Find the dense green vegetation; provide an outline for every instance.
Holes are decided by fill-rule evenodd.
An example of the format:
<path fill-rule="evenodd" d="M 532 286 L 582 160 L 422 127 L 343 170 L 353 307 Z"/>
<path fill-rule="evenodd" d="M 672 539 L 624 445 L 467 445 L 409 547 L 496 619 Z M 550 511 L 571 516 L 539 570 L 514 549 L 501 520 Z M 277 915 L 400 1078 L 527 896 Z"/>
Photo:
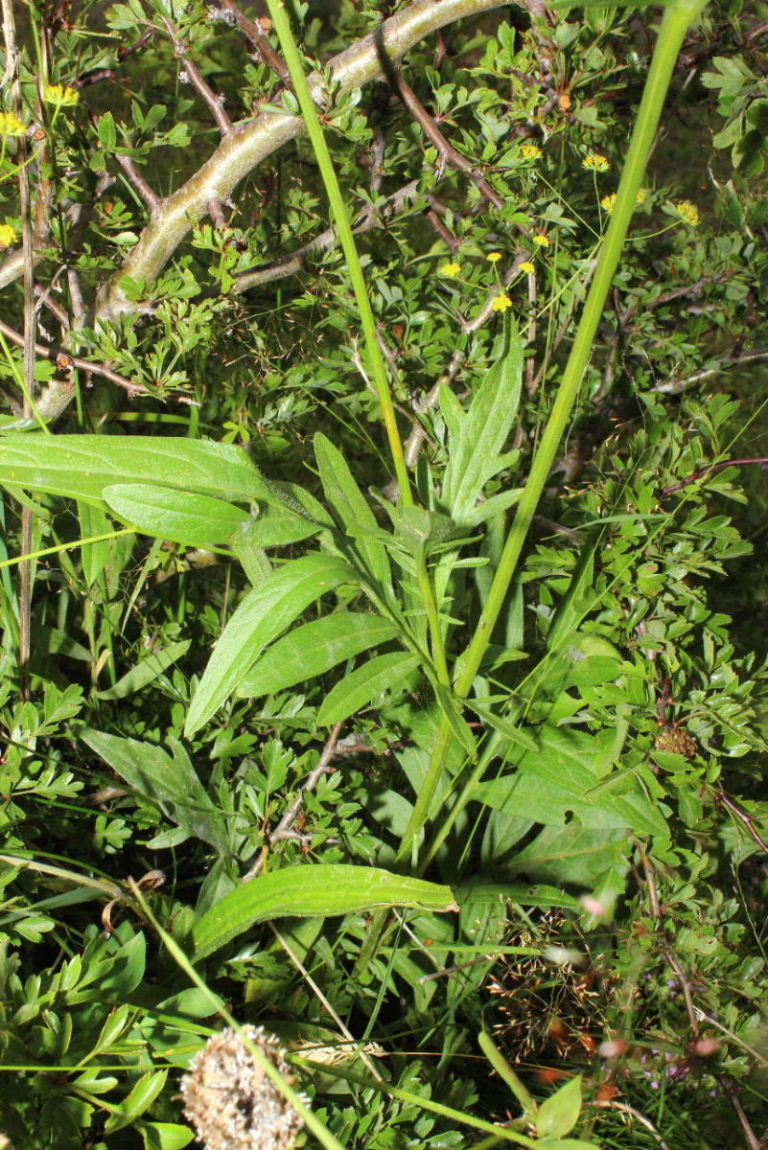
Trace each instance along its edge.
<path fill-rule="evenodd" d="M 1 659 L 0 1146 L 17 1150 L 175 1150 L 184 1146 L 369 1148 L 526 1146 L 546 1150 L 768 1146 L 768 975 L 763 905 L 768 884 L 765 418 L 768 106 L 765 4 L 674 0 L 666 9 L 463 0 L 267 2 L 257 9 L 189 0 L 6 3 L 0 115 Z"/>

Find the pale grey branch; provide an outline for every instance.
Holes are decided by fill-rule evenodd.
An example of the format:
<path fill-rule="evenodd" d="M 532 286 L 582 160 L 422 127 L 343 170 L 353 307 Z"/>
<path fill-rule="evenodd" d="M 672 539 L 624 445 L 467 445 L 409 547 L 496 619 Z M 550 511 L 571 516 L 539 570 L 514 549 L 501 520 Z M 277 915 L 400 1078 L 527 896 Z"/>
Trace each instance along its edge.
<path fill-rule="evenodd" d="M 120 287 L 122 276 L 150 282 L 156 278 L 189 231 L 206 215 L 210 201 L 228 200 L 237 184 L 270 155 L 304 131 L 303 119 L 292 114 L 266 111 L 249 120 L 236 124 L 209 159 L 184 185 L 166 199 L 129 254 L 123 267 L 105 286 L 100 295 L 95 318 L 99 322 L 137 311 L 137 305 Z M 393 63 L 399 60 L 421 39 L 456 20 L 509 5 L 509 0 L 417 0 L 413 5 L 382 23 L 378 30 L 336 56 L 328 65 L 333 79 L 341 92 L 348 92 L 382 76 L 381 57 L 382 51 Z M 323 106 L 328 102 L 323 78 L 315 73 L 309 80 L 316 101 Z M 542 7 L 538 0 L 531 0 L 525 6 L 538 15 Z"/>

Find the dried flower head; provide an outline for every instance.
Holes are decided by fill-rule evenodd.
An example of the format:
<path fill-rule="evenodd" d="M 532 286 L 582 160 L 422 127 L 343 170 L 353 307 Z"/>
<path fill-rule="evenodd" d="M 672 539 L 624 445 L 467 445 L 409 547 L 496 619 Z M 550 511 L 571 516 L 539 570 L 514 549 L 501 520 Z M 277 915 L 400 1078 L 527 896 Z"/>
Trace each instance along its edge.
<path fill-rule="evenodd" d="M 214 1035 L 192 1061 L 181 1083 L 181 1091 L 185 1101 L 184 1113 L 195 1127 L 199 1138 L 209 1150 L 290 1150 L 304 1121 L 259 1065 L 243 1040 L 243 1034 L 258 1047 L 286 1080 L 293 1086 L 296 1077 L 285 1059 L 283 1050 L 275 1038 L 259 1027 L 244 1026 L 239 1033 L 229 1028 Z"/>

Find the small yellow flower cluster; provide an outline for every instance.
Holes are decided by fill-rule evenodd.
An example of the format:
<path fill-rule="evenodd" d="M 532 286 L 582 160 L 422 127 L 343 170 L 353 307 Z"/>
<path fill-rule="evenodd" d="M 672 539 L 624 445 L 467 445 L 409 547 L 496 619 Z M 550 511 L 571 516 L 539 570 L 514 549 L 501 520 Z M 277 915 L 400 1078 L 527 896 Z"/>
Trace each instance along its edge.
<path fill-rule="evenodd" d="M 547 235 L 543 233 L 538 233 L 532 236 L 532 241 L 534 245 L 544 248 L 550 246 L 550 241 Z"/>
<path fill-rule="evenodd" d="M 14 227 L 8 224 L 0 224 L 0 250 L 4 250 L 16 242 L 17 238 L 17 233 Z"/>
<path fill-rule="evenodd" d="M 604 155 L 597 153 L 589 153 L 582 161 L 582 167 L 588 170 L 599 172 L 604 172 L 610 170 L 611 165 L 608 159 Z"/>
<path fill-rule="evenodd" d="M 0 137 L 19 137 L 24 135 L 26 131 L 24 123 L 13 113 L 0 112 Z"/>
<path fill-rule="evenodd" d="M 495 296 L 491 305 L 493 310 L 499 312 L 504 312 L 512 307 L 512 300 L 506 292 Z"/>
<path fill-rule="evenodd" d="M 617 199 L 617 193 L 604 196 L 600 201 L 601 207 L 610 215 L 614 209 Z M 642 188 L 638 190 L 635 201 L 636 205 L 642 205 L 647 201 L 648 195 L 648 189 Z"/>
<path fill-rule="evenodd" d="M 450 278 L 454 278 L 459 275 L 462 266 L 456 261 L 445 263 L 440 269 L 440 274 L 441 274 Z"/>
<path fill-rule="evenodd" d="M 524 159 L 534 161 L 540 159 L 543 153 L 541 148 L 537 144 L 529 143 L 521 144 L 520 152 Z"/>
<path fill-rule="evenodd" d="M 487 260 L 492 263 L 498 263 L 502 258 L 502 253 L 497 251 L 493 251 L 488 253 L 486 257 Z"/>
<path fill-rule="evenodd" d="M 57 84 L 53 84 L 46 87 L 44 94 L 44 98 L 46 102 L 57 107 L 69 107 L 77 105 L 80 100 L 80 94 L 78 90 L 74 88 Z"/>
<path fill-rule="evenodd" d="M 692 227 L 697 227 L 700 222 L 700 214 L 693 202 L 686 200 L 676 202 L 675 206 L 679 216 L 685 223 Z"/>
<path fill-rule="evenodd" d="M 530 275 L 535 273 L 535 266 L 532 262 L 528 261 L 522 261 L 519 266 L 519 270 Z"/>

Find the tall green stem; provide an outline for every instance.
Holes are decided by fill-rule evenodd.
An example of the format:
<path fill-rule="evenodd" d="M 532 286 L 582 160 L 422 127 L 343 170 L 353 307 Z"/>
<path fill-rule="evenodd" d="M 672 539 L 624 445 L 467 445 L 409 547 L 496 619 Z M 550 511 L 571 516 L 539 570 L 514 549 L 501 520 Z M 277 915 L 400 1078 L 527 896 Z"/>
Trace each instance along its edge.
<path fill-rule="evenodd" d="M 459 699 L 468 697 L 507 595 L 540 498 L 547 481 L 578 394 L 610 287 L 618 266 L 640 186 L 643 179 L 677 57 L 687 31 L 706 5 L 706 0 L 676 0 L 665 10 L 610 222 L 559 389 L 537 451 L 478 624 L 470 644 L 460 661 L 454 689 Z M 426 779 L 420 792 L 397 857 L 400 862 L 410 855 L 416 837 L 424 826 L 453 733 L 445 716 L 441 723 Z"/>
<path fill-rule="evenodd" d="M 304 71 L 301 57 L 290 24 L 283 0 L 267 0 L 267 5 L 291 78 L 299 105 L 326 190 L 331 212 L 345 257 L 360 316 L 372 379 L 381 404 L 382 417 L 387 435 L 394 468 L 403 503 L 412 506 L 413 498 L 401 439 L 399 434 L 387 371 L 348 212 L 325 137 Z"/>

